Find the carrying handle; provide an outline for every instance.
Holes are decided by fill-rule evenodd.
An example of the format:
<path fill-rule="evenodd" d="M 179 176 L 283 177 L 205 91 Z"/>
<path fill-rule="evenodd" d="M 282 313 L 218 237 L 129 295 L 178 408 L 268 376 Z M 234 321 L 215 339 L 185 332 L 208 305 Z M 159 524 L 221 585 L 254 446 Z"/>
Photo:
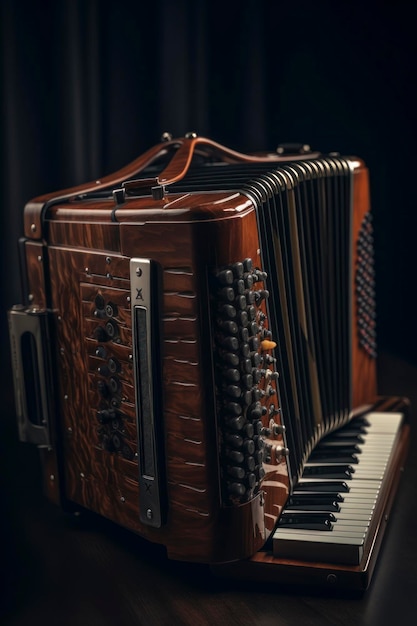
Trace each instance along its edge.
<path fill-rule="evenodd" d="M 165 132 L 161 142 L 151 148 L 125 167 L 103 178 L 74 187 L 34 198 L 26 205 L 24 217 L 25 236 L 31 239 L 39 239 L 43 237 L 45 215 L 50 207 L 58 203 L 67 201 L 82 195 L 107 189 L 112 189 L 116 202 L 123 201 L 124 195 L 129 194 L 151 192 L 154 199 L 162 199 L 165 195 L 167 186 L 184 178 L 187 173 L 195 153 L 207 158 L 215 157 L 226 163 L 255 163 L 288 161 L 289 157 L 286 153 L 265 153 L 261 155 L 249 155 L 235 151 L 207 138 L 199 137 L 194 133 L 187 133 L 185 137 L 173 139 Z M 174 150 L 174 155 L 163 171 L 157 177 L 141 179 L 135 179 L 144 169 L 153 164 L 160 158 L 167 155 Z M 291 160 L 305 159 L 305 153 L 291 154 Z M 318 153 L 309 152 L 309 158 L 317 157 Z"/>
<path fill-rule="evenodd" d="M 244 154 L 226 147 L 210 139 L 198 136 L 194 133 L 188 133 L 183 137 L 173 139 L 168 133 L 164 133 L 162 141 L 145 152 L 139 157 L 121 169 L 98 180 L 93 181 L 74 187 L 34 198 L 30 204 L 40 204 L 45 206 L 49 204 L 67 200 L 80 195 L 98 191 L 122 185 L 126 192 L 134 190 L 157 188 L 152 192 L 155 198 L 161 197 L 161 189 L 184 178 L 191 164 L 194 154 L 198 154 L 207 158 L 217 158 L 226 163 L 251 163 L 274 162 L 288 160 L 288 149 L 284 152 L 278 147 L 277 152 L 258 155 Z M 157 177 L 133 180 L 128 180 L 138 175 L 146 168 L 154 163 L 160 158 L 166 156 L 170 151 L 175 151 L 173 156 L 166 167 Z M 291 156 L 292 160 L 305 158 L 306 151 L 293 151 L 296 153 Z M 310 153 L 308 157 L 315 157 L 318 153 Z"/>
<path fill-rule="evenodd" d="M 17 305 L 8 311 L 10 344 L 13 367 L 17 422 L 20 441 L 33 443 L 42 448 L 51 448 L 51 434 L 50 429 L 53 412 L 53 391 L 54 387 L 49 326 L 50 322 L 50 315 L 46 310 L 26 309 L 22 306 Z"/>
<path fill-rule="evenodd" d="M 214 141 L 204 137 L 198 137 L 194 133 L 190 133 L 183 138 L 180 138 L 174 141 L 178 147 L 174 155 L 165 169 L 157 177 L 127 181 L 123 183 L 123 187 L 127 193 L 137 192 L 150 189 L 154 199 L 160 199 L 164 197 L 166 187 L 183 179 L 187 173 L 191 164 L 194 154 L 199 154 L 208 158 L 215 157 L 226 163 L 259 163 L 279 160 L 278 154 L 267 154 L 260 156 L 244 154 L 228 148 Z"/>

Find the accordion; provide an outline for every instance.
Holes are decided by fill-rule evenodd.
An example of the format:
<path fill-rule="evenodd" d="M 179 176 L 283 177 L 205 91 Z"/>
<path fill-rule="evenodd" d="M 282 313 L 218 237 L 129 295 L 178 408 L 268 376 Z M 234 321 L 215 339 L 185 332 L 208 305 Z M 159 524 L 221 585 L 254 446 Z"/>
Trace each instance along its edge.
<path fill-rule="evenodd" d="M 24 210 L 24 236 L 19 243 L 24 302 L 8 311 L 19 438 L 39 446 L 48 498 L 65 508 L 91 510 L 166 548 L 169 558 L 207 563 L 220 575 L 364 587 L 368 586 L 408 444 L 407 401 L 400 397 L 378 397 L 376 379 L 375 300 L 372 223 L 367 168 L 361 159 L 334 154 L 322 155 L 302 145 L 281 145 L 275 153 L 244 155 L 193 133 L 179 139 L 168 138 L 113 175 L 29 202 Z"/>

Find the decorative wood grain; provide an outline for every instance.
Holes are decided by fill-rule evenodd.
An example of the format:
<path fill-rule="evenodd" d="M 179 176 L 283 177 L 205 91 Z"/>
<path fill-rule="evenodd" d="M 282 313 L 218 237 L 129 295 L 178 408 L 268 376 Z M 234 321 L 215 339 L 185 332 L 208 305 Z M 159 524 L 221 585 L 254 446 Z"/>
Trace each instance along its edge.
<path fill-rule="evenodd" d="M 108 223 L 102 224 L 89 223 L 91 216 L 91 211 L 85 218 L 84 228 L 80 228 L 79 223 L 71 221 L 65 222 L 51 222 L 49 228 L 49 239 L 51 244 L 58 243 L 62 245 L 72 246 L 76 240 L 78 243 L 78 247 L 93 250 L 103 250 L 111 252 L 119 252 L 120 248 L 118 224 L 111 223 L 109 215 Z"/>

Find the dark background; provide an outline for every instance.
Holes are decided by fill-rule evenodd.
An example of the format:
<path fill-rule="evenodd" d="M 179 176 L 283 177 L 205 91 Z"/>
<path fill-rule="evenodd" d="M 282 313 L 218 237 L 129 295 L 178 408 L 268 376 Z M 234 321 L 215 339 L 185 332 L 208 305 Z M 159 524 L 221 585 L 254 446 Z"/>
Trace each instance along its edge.
<path fill-rule="evenodd" d="M 1 54 L 1 188 L 0 218 L 1 236 L 1 393 L 3 412 L 1 427 L 1 486 L 5 489 L 3 522 L 9 510 L 23 512 L 16 489 L 23 484 L 30 493 L 38 494 L 35 451 L 25 449 L 24 460 L 16 443 L 7 333 L 6 310 L 20 299 L 16 241 L 22 233 L 23 206 L 33 196 L 93 180 L 120 168 L 158 141 L 164 130 L 178 136 L 191 130 L 242 151 L 273 150 L 278 143 L 290 141 L 309 143 L 314 149 L 361 156 L 370 168 L 376 247 L 378 335 L 380 351 L 417 366 L 417 334 L 415 330 L 416 174 L 415 22 L 410 2 L 383 3 L 374 10 L 365 4 L 341 2 L 217 1 L 191 0 L 140 2 L 96 0 L 0 1 Z M 10 591 L 20 580 L 13 563 L 19 551 L 13 541 L 5 543 Z M 6 520 L 3 537 L 14 537 L 11 527 Z"/>
<path fill-rule="evenodd" d="M 274 149 L 279 142 L 300 141 L 324 152 L 333 150 L 364 158 L 370 169 L 376 240 L 379 345 L 416 362 L 417 356 L 414 304 L 415 282 L 415 239 L 417 216 L 415 207 L 416 155 L 415 43 L 414 18 L 408 2 L 382 3 L 376 11 L 363 3 L 251 1 L 156 0 L 152 3 L 98 0 L 1 1 L 1 131 L 2 135 L 1 204 L 1 290 L 4 308 L 20 300 L 16 242 L 22 231 L 22 212 L 25 203 L 34 196 L 98 178 L 125 165 L 156 142 L 166 129 L 176 137 L 191 130 L 242 151 Z"/>

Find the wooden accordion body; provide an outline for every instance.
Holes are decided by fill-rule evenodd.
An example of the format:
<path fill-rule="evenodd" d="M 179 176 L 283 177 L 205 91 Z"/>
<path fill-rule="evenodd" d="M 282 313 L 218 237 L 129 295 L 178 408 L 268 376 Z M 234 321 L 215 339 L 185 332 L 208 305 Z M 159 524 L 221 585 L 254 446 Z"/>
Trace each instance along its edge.
<path fill-rule="evenodd" d="M 40 446 L 47 494 L 56 503 L 90 509 L 152 541 L 165 545 L 170 558 L 220 565 L 238 563 L 281 567 L 279 557 L 266 557 L 268 541 L 313 449 L 323 438 L 378 402 L 376 384 L 375 330 L 372 240 L 367 167 L 360 159 L 305 153 L 251 156 L 238 154 L 206 139 L 194 137 L 163 142 L 118 173 L 78 188 L 32 200 L 25 208 L 25 237 L 21 242 L 25 303 L 9 312 L 20 438 Z M 390 410 L 402 410 L 400 400 L 379 401 Z"/>

